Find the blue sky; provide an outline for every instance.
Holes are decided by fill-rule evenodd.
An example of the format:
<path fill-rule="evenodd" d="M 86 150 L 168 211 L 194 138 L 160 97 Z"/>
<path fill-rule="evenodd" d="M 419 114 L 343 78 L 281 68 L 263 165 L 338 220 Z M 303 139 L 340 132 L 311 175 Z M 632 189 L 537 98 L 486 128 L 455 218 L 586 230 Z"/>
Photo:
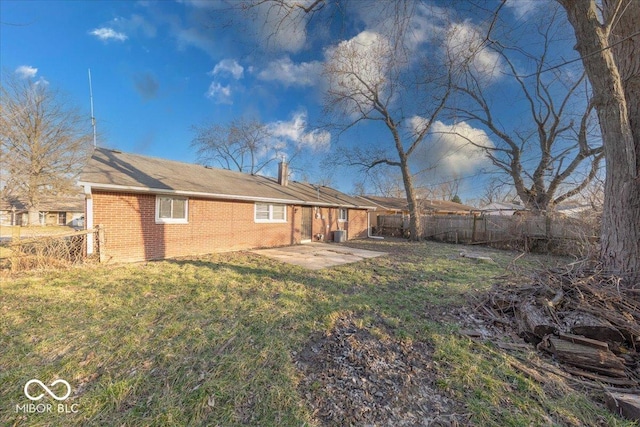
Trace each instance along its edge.
<path fill-rule="evenodd" d="M 358 178 L 357 171 L 320 167 L 323 156 L 341 147 L 388 147 L 389 139 L 384 130 L 375 124 L 363 123 L 341 134 L 324 126 L 329 120 L 323 112 L 323 102 L 328 83 L 322 76 L 322 70 L 332 52 L 342 43 L 359 40 L 368 43 L 385 24 L 375 7 L 363 2 L 351 2 L 345 18 L 334 20 L 328 26 L 318 18 L 299 17 L 296 25 L 281 25 L 278 32 L 273 31 L 278 21 L 265 9 L 255 9 L 250 16 L 229 10 L 229 3 L 210 0 L 146 1 L 23 1 L 3 0 L 0 4 L 0 61 L 3 71 L 34 80 L 44 80 L 69 96 L 70 102 L 90 117 L 88 72 L 91 68 L 95 114 L 99 134 L 98 145 L 136 153 L 189 162 L 196 162 L 195 150 L 189 146 L 194 135 L 190 127 L 207 123 L 225 124 L 239 117 L 257 118 L 268 125 L 286 146 L 300 149 L 299 165 L 307 170 L 306 178 L 314 182 L 330 175 L 336 188 L 350 192 Z M 482 190 L 489 165 L 478 153 L 463 147 L 459 141 L 449 141 L 425 150 L 423 156 L 438 160 L 438 170 L 430 176 L 431 183 L 446 182 L 454 176 L 462 177 L 461 193 L 463 200 L 475 198 Z M 456 34 L 471 34 L 485 23 L 458 11 L 455 20 L 444 23 L 434 17 L 433 10 L 448 10 L 451 2 L 436 2 L 433 8 L 418 13 L 412 24 L 415 28 L 411 49 L 428 56 L 439 49 L 428 38 L 430 33 L 454 28 Z M 546 7 L 546 1 L 509 0 L 502 17 L 516 23 L 525 21 Z M 488 67 L 488 75 L 500 73 L 500 60 L 488 53 L 479 56 L 478 67 Z M 482 129 L 466 124 L 465 132 L 491 144 L 490 138 Z M 419 122 L 420 114 L 409 113 L 406 122 L 407 129 Z M 512 117 L 517 108 L 511 100 L 501 108 Z M 437 125 L 446 132 L 452 121 L 444 118 Z"/>

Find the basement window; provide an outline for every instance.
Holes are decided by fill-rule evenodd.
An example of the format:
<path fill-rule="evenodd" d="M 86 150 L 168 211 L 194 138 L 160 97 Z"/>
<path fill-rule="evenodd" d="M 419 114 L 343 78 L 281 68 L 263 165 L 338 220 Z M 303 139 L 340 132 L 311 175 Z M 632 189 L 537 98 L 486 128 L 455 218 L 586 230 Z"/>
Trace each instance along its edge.
<path fill-rule="evenodd" d="M 254 218 L 255 222 L 286 222 L 286 205 L 281 204 L 277 204 L 255 203 L 255 211 Z"/>
<path fill-rule="evenodd" d="M 186 198 L 165 196 L 156 196 L 156 213 L 155 217 L 156 223 L 183 224 L 188 223 L 188 199 Z"/>

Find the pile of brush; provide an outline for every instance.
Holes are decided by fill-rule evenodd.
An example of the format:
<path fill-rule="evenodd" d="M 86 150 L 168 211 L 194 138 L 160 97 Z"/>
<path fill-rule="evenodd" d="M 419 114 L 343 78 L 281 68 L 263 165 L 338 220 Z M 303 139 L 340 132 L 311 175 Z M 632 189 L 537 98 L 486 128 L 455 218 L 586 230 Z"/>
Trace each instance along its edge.
<path fill-rule="evenodd" d="M 607 393 L 612 409 L 630 418 L 640 419 L 640 399 L 637 392 L 640 381 L 640 353 L 640 289 L 622 285 L 620 279 L 592 270 L 550 270 L 540 274 L 527 286 L 513 287 L 506 285 L 497 285 L 481 308 L 494 320 L 504 324 L 513 324 L 520 336 L 540 350 L 553 355 L 568 373 L 615 387 L 617 393 Z"/>

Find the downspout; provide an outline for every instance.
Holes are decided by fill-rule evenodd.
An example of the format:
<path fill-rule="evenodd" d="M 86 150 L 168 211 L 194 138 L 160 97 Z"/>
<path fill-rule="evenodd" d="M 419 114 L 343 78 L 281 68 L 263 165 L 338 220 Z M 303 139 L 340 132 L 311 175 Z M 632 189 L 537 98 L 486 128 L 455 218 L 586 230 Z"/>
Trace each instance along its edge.
<path fill-rule="evenodd" d="M 370 211 L 367 211 L 367 224 L 368 224 L 367 228 L 368 238 L 383 240 L 384 238 L 385 237 L 379 236 L 373 236 L 371 233 L 370 215 Z"/>
<path fill-rule="evenodd" d="M 85 230 L 89 230 L 93 229 L 93 202 L 91 190 L 91 185 L 84 185 L 85 205 Z M 94 252 L 94 233 L 87 233 L 87 255 L 92 255 Z"/>

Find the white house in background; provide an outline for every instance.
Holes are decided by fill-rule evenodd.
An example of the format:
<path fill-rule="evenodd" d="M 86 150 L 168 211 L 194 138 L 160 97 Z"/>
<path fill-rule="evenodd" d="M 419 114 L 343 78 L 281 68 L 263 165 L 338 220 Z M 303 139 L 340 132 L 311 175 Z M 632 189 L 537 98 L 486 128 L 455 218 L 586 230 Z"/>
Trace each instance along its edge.
<path fill-rule="evenodd" d="M 84 195 L 77 195 L 75 196 L 49 196 L 45 197 L 40 201 L 39 210 L 39 225 L 51 225 L 68 226 L 76 228 L 80 228 L 84 226 Z M 28 225 L 28 210 L 26 202 L 16 198 L 7 197 L 9 198 L 0 198 L 0 225 L 7 226 L 24 226 Z"/>
<path fill-rule="evenodd" d="M 558 213 L 571 218 L 578 218 L 582 217 L 590 212 L 596 210 L 591 204 L 566 202 L 558 205 L 555 210 Z"/>
<path fill-rule="evenodd" d="M 510 216 L 512 216 L 518 213 L 524 212 L 527 209 L 523 206 L 515 204 L 503 202 L 494 202 L 480 208 L 480 209 L 484 215 Z"/>

